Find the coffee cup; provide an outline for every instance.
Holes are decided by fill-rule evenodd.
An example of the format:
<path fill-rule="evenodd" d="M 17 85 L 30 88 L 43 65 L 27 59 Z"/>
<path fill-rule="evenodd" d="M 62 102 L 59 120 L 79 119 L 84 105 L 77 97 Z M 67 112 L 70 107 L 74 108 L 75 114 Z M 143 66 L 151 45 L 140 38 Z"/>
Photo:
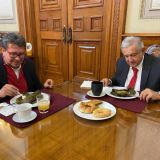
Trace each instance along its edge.
<path fill-rule="evenodd" d="M 19 119 L 26 119 L 30 118 L 32 109 L 32 104 L 26 103 L 22 103 L 24 104 L 20 104 L 16 106 L 16 111 L 17 109 L 16 113 Z"/>
<path fill-rule="evenodd" d="M 103 82 L 97 81 L 93 81 L 91 84 L 91 89 L 94 96 L 100 96 L 101 92 L 102 94 L 103 86 Z"/>

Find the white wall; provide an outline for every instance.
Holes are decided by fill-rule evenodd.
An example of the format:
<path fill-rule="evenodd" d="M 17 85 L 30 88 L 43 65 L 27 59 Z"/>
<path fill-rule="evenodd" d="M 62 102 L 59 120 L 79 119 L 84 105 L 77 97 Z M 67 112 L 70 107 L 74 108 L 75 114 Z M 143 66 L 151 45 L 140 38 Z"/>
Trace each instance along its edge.
<path fill-rule="evenodd" d="M 127 11 L 126 20 L 125 33 L 160 33 L 160 19 L 140 19 L 141 6 L 142 0 L 128 0 L 128 4 Z"/>
<path fill-rule="evenodd" d="M 14 23 L 10 23 L 6 24 L 2 23 L 4 24 L 0 24 L 0 31 L 5 31 L 3 32 L 8 31 L 19 31 L 18 21 L 17 17 L 17 13 L 16 0 L 10 0 L 13 1 L 14 6 L 13 7 L 14 11 L 15 9 L 15 14 L 16 22 Z M 3 2 L 5 1 L 1 1 L 1 3 Z"/>
<path fill-rule="evenodd" d="M 128 4 L 127 11 L 126 20 L 125 33 L 160 33 L 160 19 L 140 19 L 140 15 L 141 7 L 142 0 L 128 0 Z M 16 1 L 17 0 L 12 0 L 15 1 L 16 21 L 17 20 L 15 24 L 0 24 L 0 31 L 19 31 L 17 16 Z"/>

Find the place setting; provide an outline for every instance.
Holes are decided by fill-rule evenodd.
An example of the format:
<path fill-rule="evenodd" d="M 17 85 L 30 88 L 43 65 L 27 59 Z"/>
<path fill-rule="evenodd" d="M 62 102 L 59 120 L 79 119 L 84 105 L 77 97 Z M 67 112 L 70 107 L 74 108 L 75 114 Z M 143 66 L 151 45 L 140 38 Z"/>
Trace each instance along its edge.
<path fill-rule="evenodd" d="M 25 95 L 20 95 L 13 97 L 10 101 L 11 104 L 15 106 L 14 107 L 16 114 L 14 114 L 12 118 L 14 122 L 21 123 L 25 123 L 33 121 L 37 116 L 39 114 L 43 114 L 48 112 L 50 107 L 50 96 L 48 94 L 40 92 L 41 91 L 37 91 L 33 92 L 29 92 L 24 94 Z M 35 108 L 36 106 L 37 108 L 37 109 Z M 32 109 L 33 107 L 34 109 L 34 110 Z M 31 103 L 34 102 L 33 104 Z"/>
<path fill-rule="evenodd" d="M 0 117 L 2 118 L 13 125 L 19 127 L 23 127 L 27 126 L 32 123 L 34 122 L 31 122 L 35 120 L 37 121 L 47 116 L 46 112 L 47 113 L 48 113 L 51 106 L 50 103 L 51 102 L 50 95 L 46 93 L 44 93 L 38 90 L 39 91 L 31 92 L 27 92 L 23 94 L 20 94 L 14 97 L 10 100 L 10 104 L 9 104 L 5 102 L 0 104 Z"/>
<path fill-rule="evenodd" d="M 27 92 L 23 94 L 20 94 L 10 99 L 10 104 L 6 103 L 1 103 L 0 106 L 0 118 L 17 127 L 22 128 L 26 127 L 49 116 L 53 114 L 71 104 L 75 102 L 76 100 L 72 98 L 67 97 L 57 93 L 53 93 L 45 89 L 42 90 L 33 92 Z"/>
<path fill-rule="evenodd" d="M 90 120 L 105 120 L 113 117 L 116 113 L 116 108 L 111 104 L 107 102 L 103 101 L 100 99 L 98 98 L 104 97 L 106 94 L 106 89 L 107 88 L 103 87 L 103 83 L 99 81 L 95 81 L 91 82 L 91 91 L 90 89 L 87 93 L 87 98 L 90 97 L 91 97 L 91 100 L 86 100 L 78 102 L 74 105 L 73 110 L 76 115 L 82 118 Z"/>
<path fill-rule="evenodd" d="M 135 91 L 134 89 L 130 89 L 126 87 L 116 86 L 111 86 L 103 87 L 103 83 L 99 81 L 92 81 L 90 84 L 90 90 L 87 92 L 86 97 L 88 99 L 98 99 L 109 103 L 113 105 L 114 106 L 118 107 L 131 111 L 138 113 L 141 113 L 144 108 L 145 108 L 146 102 L 139 99 L 139 92 Z"/>

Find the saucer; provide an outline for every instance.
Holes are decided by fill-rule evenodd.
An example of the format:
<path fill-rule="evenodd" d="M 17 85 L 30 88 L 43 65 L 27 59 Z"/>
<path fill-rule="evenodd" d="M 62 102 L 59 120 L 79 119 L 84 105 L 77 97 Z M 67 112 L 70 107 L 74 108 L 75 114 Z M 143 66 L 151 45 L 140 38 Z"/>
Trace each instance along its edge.
<path fill-rule="evenodd" d="M 12 119 L 13 119 L 14 122 L 20 123 L 24 123 L 29 122 L 33 120 L 37 117 L 37 113 L 33 111 L 31 111 L 31 116 L 29 118 L 25 119 L 20 119 L 17 114 L 14 115 Z"/>
<path fill-rule="evenodd" d="M 102 93 L 98 96 L 93 95 L 92 91 L 91 90 L 87 92 L 87 95 L 91 97 L 102 97 L 106 95 L 106 94 L 103 90 Z"/>

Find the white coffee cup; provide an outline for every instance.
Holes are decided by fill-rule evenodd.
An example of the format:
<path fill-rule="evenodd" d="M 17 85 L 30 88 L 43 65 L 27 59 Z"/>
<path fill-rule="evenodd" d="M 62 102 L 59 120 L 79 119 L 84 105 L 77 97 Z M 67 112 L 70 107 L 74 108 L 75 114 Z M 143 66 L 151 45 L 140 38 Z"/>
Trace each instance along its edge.
<path fill-rule="evenodd" d="M 22 104 L 16 105 L 16 111 L 17 109 L 16 113 L 19 119 L 25 119 L 23 120 L 30 118 L 31 117 L 32 105 L 33 104 L 28 103 L 24 103 Z"/>

